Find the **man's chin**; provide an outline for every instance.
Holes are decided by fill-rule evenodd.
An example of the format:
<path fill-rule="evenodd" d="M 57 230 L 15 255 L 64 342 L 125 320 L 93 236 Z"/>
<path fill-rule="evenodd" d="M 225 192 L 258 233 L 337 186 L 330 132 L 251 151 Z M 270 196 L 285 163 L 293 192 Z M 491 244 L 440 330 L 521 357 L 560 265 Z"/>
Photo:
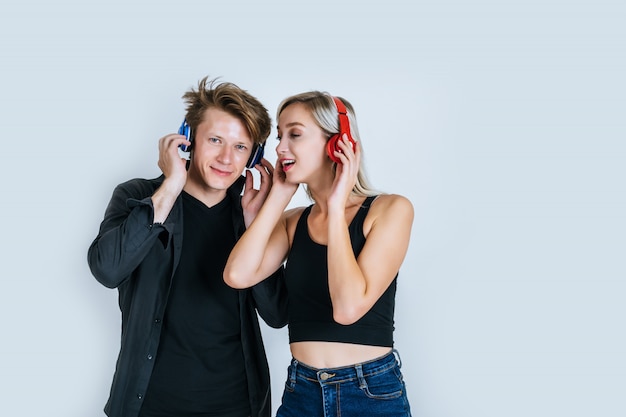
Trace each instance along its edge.
<path fill-rule="evenodd" d="M 206 179 L 206 183 L 210 188 L 218 190 L 225 190 L 229 188 L 235 183 L 239 176 L 234 174 L 227 177 L 214 177 Z"/>
<path fill-rule="evenodd" d="M 216 178 L 212 177 L 208 178 L 198 178 L 191 181 L 195 186 L 197 188 L 205 190 L 211 190 L 220 191 L 227 190 L 236 181 L 237 177 L 231 176 L 227 178 Z"/>

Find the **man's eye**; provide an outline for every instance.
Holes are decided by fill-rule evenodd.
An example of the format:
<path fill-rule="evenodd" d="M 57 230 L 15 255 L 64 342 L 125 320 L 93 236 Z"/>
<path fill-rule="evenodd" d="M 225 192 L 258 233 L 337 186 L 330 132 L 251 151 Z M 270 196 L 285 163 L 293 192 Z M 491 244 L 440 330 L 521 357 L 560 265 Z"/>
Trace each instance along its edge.
<path fill-rule="evenodd" d="M 210 142 L 215 143 L 220 143 L 220 139 L 214 137 L 210 137 L 209 140 Z"/>
<path fill-rule="evenodd" d="M 236 146 L 238 150 L 245 150 L 248 148 L 244 145 L 238 145 Z"/>

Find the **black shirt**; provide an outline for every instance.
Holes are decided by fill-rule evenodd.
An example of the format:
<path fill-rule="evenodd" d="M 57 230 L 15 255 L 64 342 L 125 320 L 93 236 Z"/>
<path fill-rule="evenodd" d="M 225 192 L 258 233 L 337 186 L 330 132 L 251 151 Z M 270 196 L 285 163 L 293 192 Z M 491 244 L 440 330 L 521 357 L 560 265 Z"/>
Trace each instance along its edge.
<path fill-rule="evenodd" d="M 160 343 L 153 371 L 140 415 L 145 417 L 186 416 L 248 416 L 250 412 L 239 321 L 240 321 L 238 292 L 225 284 L 222 275 L 227 258 L 235 243 L 235 235 L 231 222 L 232 202 L 227 198 L 210 208 L 189 194 L 183 192 L 183 215 L 185 219 L 181 259 L 174 275 L 164 317 Z"/>
<path fill-rule="evenodd" d="M 164 314 L 174 274 L 178 267 L 182 252 L 184 222 L 182 194 L 178 198 L 164 224 L 152 224 L 154 213 L 151 197 L 164 180 L 164 175 L 154 179 L 134 179 L 116 186 L 104 215 L 98 234 L 88 249 L 88 262 L 94 277 L 104 286 L 118 289 L 121 315 L 121 329 L 120 350 L 105 411 L 111 417 L 137 417 L 146 393 L 159 347 Z M 286 292 L 281 268 L 276 274 L 251 288 L 239 291 L 240 329 L 248 386 L 251 415 L 255 417 L 269 417 L 271 410 L 269 386 L 269 373 L 256 312 L 272 327 L 283 327 L 286 323 Z M 232 204 L 231 224 L 237 238 L 245 231 L 241 202 L 241 193 L 245 180 L 243 176 L 226 192 Z"/>

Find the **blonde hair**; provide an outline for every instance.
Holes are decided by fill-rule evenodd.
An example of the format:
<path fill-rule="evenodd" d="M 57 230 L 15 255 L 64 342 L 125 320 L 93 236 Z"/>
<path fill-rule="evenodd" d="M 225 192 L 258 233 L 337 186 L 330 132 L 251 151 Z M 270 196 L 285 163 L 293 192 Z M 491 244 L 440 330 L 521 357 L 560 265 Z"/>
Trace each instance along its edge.
<path fill-rule="evenodd" d="M 290 105 L 296 103 L 301 103 L 310 111 L 316 123 L 325 133 L 328 139 L 339 132 L 339 125 L 338 110 L 332 96 L 328 93 L 317 91 L 311 91 L 298 94 L 288 97 L 282 101 L 278 107 L 277 114 L 277 121 L 284 109 Z M 352 192 L 355 196 L 369 196 L 378 194 L 370 184 L 366 174 L 364 165 L 362 159 L 357 176 L 357 180 Z M 353 138 L 361 144 L 354 110 L 351 104 L 345 99 L 340 97 L 335 97 L 343 102 L 346 107 L 348 117 L 350 125 L 350 132 Z M 305 188 L 307 195 L 312 198 L 311 194 L 307 186 Z M 332 165 L 333 173 L 336 173 L 336 162 Z"/>

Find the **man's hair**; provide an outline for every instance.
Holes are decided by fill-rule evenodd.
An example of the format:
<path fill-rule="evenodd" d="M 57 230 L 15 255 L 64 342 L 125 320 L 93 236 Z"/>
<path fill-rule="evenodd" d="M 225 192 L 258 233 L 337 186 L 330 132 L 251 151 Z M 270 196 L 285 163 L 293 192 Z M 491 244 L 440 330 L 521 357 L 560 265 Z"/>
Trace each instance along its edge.
<path fill-rule="evenodd" d="M 231 82 L 217 82 L 217 79 L 208 80 L 205 76 L 199 83 L 197 90 L 192 89 L 186 92 L 182 97 L 187 104 L 187 110 L 186 119 L 193 133 L 203 120 L 206 110 L 214 108 L 224 111 L 240 120 L 246 128 L 251 138 L 256 145 L 265 142 L 271 131 L 271 119 L 265 106 L 257 99 L 246 91 Z"/>

